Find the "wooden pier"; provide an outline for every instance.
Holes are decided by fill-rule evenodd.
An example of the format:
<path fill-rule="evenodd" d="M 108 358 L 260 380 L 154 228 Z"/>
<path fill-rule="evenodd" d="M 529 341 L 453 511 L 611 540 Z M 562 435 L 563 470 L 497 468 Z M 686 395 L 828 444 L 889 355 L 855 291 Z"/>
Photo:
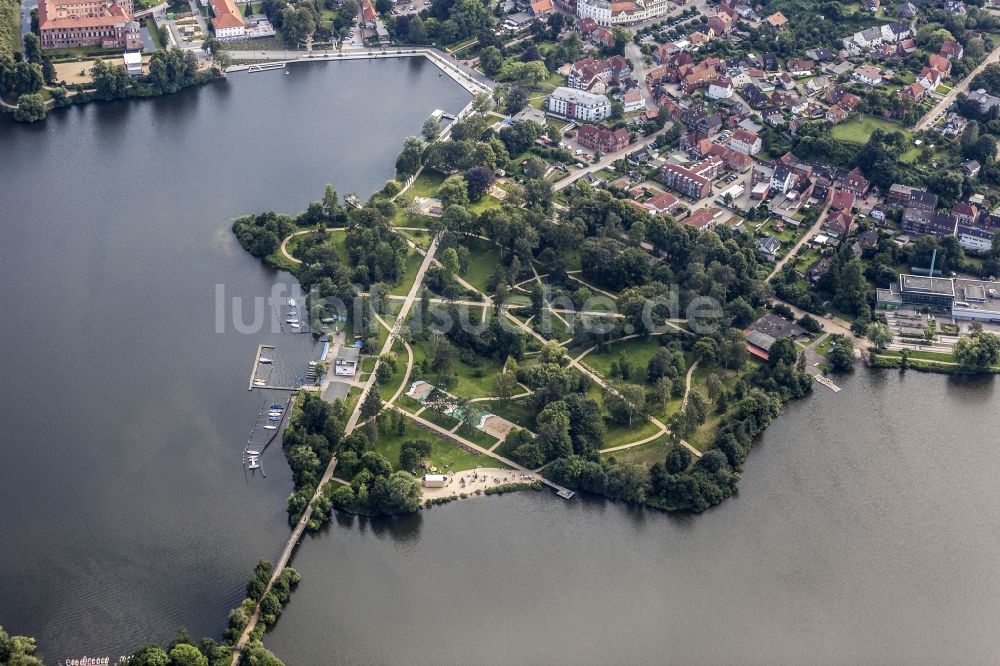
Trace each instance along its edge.
<path fill-rule="evenodd" d="M 274 349 L 274 345 L 262 345 L 264 344 L 258 346 L 252 370 L 248 387 L 248 391 L 252 391 L 255 388 L 254 383 L 257 377 L 257 371 L 260 364 L 260 359 L 264 349 Z M 272 388 L 270 387 L 258 387 L 261 388 Z"/>

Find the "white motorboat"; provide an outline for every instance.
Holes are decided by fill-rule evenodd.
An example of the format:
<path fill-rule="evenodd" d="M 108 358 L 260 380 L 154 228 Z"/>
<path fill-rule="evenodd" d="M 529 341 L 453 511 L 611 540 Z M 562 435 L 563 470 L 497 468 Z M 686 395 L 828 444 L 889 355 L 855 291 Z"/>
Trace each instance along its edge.
<path fill-rule="evenodd" d="M 252 383 L 256 386 L 266 386 L 266 381 L 259 379 L 257 379 Z"/>
<path fill-rule="evenodd" d="M 290 307 L 295 307 L 296 303 L 295 299 L 291 298 L 290 297 L 287 301 L 287 305 Z"/>
<path fill-rule="evenodd" d="M 300 321 L 296 318 L 291 318 L 286 320 L 286 323 L 291 324 L 298 324 L 299 322 Z"/>
<path fill-rule="evenodd" d="M 264 357 L 259 358 L 259 363 L 264 364 L 270 364 L 273 362 L 272 359 Z"/>
<path fill-rule="evenodd" d="M 263 429 L 272 430 L 276 430 L 277 428 L 277 426 L 271 425 L 265 425 L 264 424 Z"/>
<path fill-rule="evenodd" d="M 300 324 L 296 323 L 290 323 L 289 326 L 294 329 L 296 329 L 301 328 Z"/>

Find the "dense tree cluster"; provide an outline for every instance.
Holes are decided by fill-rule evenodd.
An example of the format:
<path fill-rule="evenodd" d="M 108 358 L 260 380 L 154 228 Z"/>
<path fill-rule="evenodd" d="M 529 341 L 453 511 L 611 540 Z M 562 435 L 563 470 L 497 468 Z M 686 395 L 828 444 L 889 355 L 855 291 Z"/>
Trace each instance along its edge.
<path fill-rule="evenodd" d="M 0 625 L 0 664 L 14 666 L 42 666 L 42 661 L 33 655 L 36 649 L 36 642 L 34 638 L 25 636 L 9 636 Z"/>

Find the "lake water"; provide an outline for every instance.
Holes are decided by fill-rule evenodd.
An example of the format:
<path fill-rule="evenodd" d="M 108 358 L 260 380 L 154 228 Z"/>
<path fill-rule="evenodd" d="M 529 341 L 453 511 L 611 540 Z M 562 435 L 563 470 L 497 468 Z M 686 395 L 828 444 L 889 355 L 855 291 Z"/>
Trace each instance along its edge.
<path fill-rule="evenodd" d="M 913 373 L 863 371 L 838 381 L 845 389 L 836 395 L 819 386 L 811 398 L 789 405 L 750 454 L 739 496 L 700 516 L 676 517 L 578 497 L 569 503 L 545 492 L 467 499 L 398 520 L 364 520 L 342 516 L 326 531 L 303 542 L 293 563 L 304 581 L 265 643 L 290 666 L 330 663 L 372 664 L 925 663 L 995 663 L 1000 659 L 997 620 L 1000 615 L 1000 532 L 997 439 L 1000 423 L 996 384 L 992 379 L 965 381 Z"/>
<path fill-rule="evenodd" d="M 215 285 L 224 284 L 227 295 L 253 299 L 292 279 L 262 266 L 240 248 L 229 231 L 232 217 L 268 208 L 294 213 L 320 197 L 328 181 L 341 193 L 371 194 L 391 177 L 395 154 L 435 108 L 458 112 L 469 95 L 423 59 L 298 65 L 276 72 L 234 75 L 227 81 L 153 100 L 92 105 L 53 112 L 44 123 L 28 127 L 0 118 L 0 285 L 3 425 L 0 440 L 0 623 L 10 632 L 36 635 L 48 661 L 83 655 L 116 656 L 150 640 L 165 641 L 183 624 L 195 635 L 219 635 L 258 557 L 276 557 L 289 533 L 284 508 L 291 477 L 276 446 L 263 457 L 267 478 L 245 478 L 240 455 L 264 397 L 246 390 L 257 344 L 275 343 L 282 358 L 303 362 L 312 347 L 306 335 L 216 333 Z"/>

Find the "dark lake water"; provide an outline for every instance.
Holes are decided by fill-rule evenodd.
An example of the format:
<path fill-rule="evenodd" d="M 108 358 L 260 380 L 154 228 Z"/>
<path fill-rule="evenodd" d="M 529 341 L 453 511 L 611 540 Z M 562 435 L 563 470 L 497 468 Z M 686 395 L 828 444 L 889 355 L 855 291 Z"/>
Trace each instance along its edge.
<path fill-rule="evenodd" d="M 195 635 L 219 634 L 258 557 L 275 557 L 289 534 L 283 505 L 291 487 L 290 475 L 276 447 L 263 457 L 267 478 L 245 479 L 240 453 L 264 397 L 246 390 L 256 345 L 272 341 L 286 358 L 304 358 L 311 346 L 306 335 L 216 333 L 215 287 L 222 283 L 228 296 L 258 297 L 292 278 L 267 269 L 240 249 L 229 230 L 233 216 L 268 208 L 294 213 L 320 197 L 328 181 L 342 193 L 370 194 L 391 177 L 394 158 L 405 136 L 418 133 L 423 120 L 437 107 L 455 113 L 469 101 L 467 93 L 423 59 L 411 60 L 295 65 L 286 71 L 237 75 L 225 82 L 154 100 L 95 105 L 59 111 L 35 127 L 0 120 L 0 323 L 2 429 L 0 440 L 0 624 L 12 632 L 36 635 L 48 661 L 83 655 L 117 655 L 150 640 L 166 641 L 181 624 Z"/>
<path fill-rule="evenodd" d="M 339 517 L 327 531 L 304 541 L 293 562 L 304 581 L 265 643 L 291 666 L 331 663 L 370 664 L 456 664 L 997 663 L 1000 659 L 997 619 L 1000 615 L 1000 489 L 997 450 L 1000 413 L 994 380 L 958 381 L 939 376 L 861 371 L 838 381 L 845 389 L 836 395 L 819 386 L 812 397 L 788 406 L 751 453 L 738 497 L 699 517 L 676 517 L 578 497 L 569 503 L 544 492 L 464 500 L 394 521 Z"/>

